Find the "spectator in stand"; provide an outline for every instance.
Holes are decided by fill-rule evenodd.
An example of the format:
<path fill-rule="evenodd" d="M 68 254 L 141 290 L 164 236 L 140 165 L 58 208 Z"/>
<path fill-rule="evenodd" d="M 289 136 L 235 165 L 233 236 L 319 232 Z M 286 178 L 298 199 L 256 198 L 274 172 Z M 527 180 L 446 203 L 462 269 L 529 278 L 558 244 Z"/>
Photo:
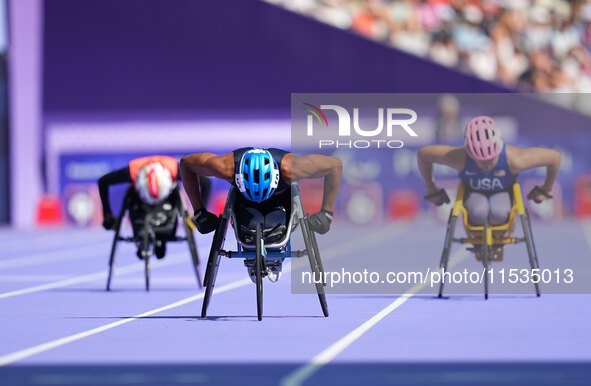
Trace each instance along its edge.
<path fill-rule="evenodd" d="M 342 29 L 352 29 L 372 39 L 388 43 L 397 48 L 432 60 L 445 66 L 457 68 L 484 79 L 501 83 L 509 87 L 524 91 L 549 92 L 589 92 L 591 88 L 591 0 L 485 0 L 481 1 L 473 0 L 265 0 L 313 17 Z"/>

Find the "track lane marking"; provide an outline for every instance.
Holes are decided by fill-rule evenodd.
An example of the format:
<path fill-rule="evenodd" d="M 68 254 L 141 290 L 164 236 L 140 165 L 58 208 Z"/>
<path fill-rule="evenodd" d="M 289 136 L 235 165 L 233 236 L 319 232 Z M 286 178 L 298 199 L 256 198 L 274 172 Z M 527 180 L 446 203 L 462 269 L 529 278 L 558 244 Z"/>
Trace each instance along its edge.
<path fill-rule="evenodd" d="M 65 345 L 128 323 L 149 316 L 181 306 L 200 299 L 204 297 L 204 292 L 201 293 L 153 310 L 101 326 L 45 343 L 8 354 L 0 357 L 0 367 L 2 367 L 21 360 L 50 350 Z M 344 251 L 351 253 L 358 249 L 362 248 L 364 244 L 359 242 L 362 237 L 354 239 L 347 243 L 330 248 L 324 252 L 327 258 L 331 258 Z M 217 293 L 229 291 L 252 283 L 250 277 L 227 284 L 215 289 L 212 295 Z M 404 233 L 405 228 L 401 227 L 387 227 L 378 233 L 385 243 L 394 234 Z M 288 266 L 285 271 L 286 273 L 290 271 L 292 267 Z M 143 266 L 142 263 L 135 263 Z M 100 272 L 106 276 L 106 273 Z"/>
<path fill-rule="evenodd" d="M 97 280 L 102 279 L 106 279 L 108 274 L 108 270 L 109 269 L 85 275 L 77 276 L 70 278 L 53 282 L 3 293 L 0 293 L 0 299 L 23 295 L 33 293 L 44 291 Z M 145 266 L 144 262 L 138 262 L 132 264 L 126 265 L 118 268 L 114 268 L 113 275 L 116 276 L 126 275 L 132 273 L 143 271 Z M 152 269 L 179 264 L 184 262 L 187 260 L 181 258 L 180 256 L 185 254 L 180 252 L 169 256 L 168 260 L 162 261 L 152 267 Z"/>
<path fill-rule="evenodd" d="M 340 339 L 315 356 L 307 363 L 299 367 L 280 381 L 280 386 L 299 386 L 323 367 L 329 363 L 337 356 L 383 319 L 406 302 L 409 299 L 421 290 L 428 285 L 428 282 L 416 284 L 398 298 L 369 319 Z M 464 249 L 458 249 L 449 259 L 450 269 L 470 255 L 470 253 Z"/>
<path fill-rule="evenodd" d="M 203 298 L 204 292 L 185 298 L 178 301 L 146 312 L 114 322 L 55 340 L 46 343 L 21 350 L 0 357 L 0 367 L 5 366 L 18 361 L 47 351 L 100 333 L 131 322 L 143 318 L 187 304 Z M 250 277 L 221 286 L 214 290 L 213 294 L 229 291 L 246 285 L 252 283 Z"/>
<path fill-rule="evenodd" d="M 0 261 L 0 270 L 11 268 L 39 265 L 51 263 L 68 260 L 74 260 L 98 256 L 93 254 L 86 254 L 80 255 L 74 254 L 68 255 L 68 253 L 93 248 L 96 252 L 96 247 L 105 245 L 104 241 L 98 241 L 88 245 L 82 245 L 55 250 L 47 252 L 36 252 L 30 255 L 25 255 L 25 257 L 19 257 Z M 104 251 L 101 250 L 102 255 Z"/>
<path fill-rule="evenodd" d="M 47 249 L 51 249 L 49 252 L 57 251 L 63 248 L 68 248 L 77 246 L 82 247 L 89 244 L 93 244 L 101 242 L 112 242 L 113 237 L 107 234 L 95 232 L 91 233 L 88 232 L 84 233 L 72 232 L 67 230 L 63 230 L 64 233 L 60 235 L 55 234 L 36 239 L 29 237 L 28 238 L 15 235 L 11 242 L 0 241 L 4 247 L 2 250 L 8 254 L 18 254 L 24 252 L 23 255 L 39 253 Z M 32 245 L 38 248 L 27 253 L 25 248 Z"/>

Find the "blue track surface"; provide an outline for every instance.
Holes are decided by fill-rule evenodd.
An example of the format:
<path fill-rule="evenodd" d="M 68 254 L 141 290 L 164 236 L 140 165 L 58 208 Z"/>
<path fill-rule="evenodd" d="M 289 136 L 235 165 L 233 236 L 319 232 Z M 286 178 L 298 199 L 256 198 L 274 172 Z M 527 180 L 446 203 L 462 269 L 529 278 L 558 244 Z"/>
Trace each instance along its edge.
<path fill-rule="evenodd" d="M 255 286 L 250 282 L 240 259 L 223 259 L 207 319 L 199 318 L 203 293 L 198 291 L 186 244 L 170 245 L 165 259 L 152 262 L 152 291 L 145 292 L 143 268 L 132 245 L 120 244 L 111 292 L 105 292 L 106 270 L 112 234 L 101 230 L 44 230 L 29 232 L 0 230 L 1 255 L 0 264 L 0 384 L 185 384 L 189 383 L 240 384 L 423 384 L 588 384 L 591 377 L 591 295 L 494 295 L 486 302 L 481 295 L 451 295 L 441 300 L 423 292 L 411 297 L 385 294 L 365 295 L 328 295 L 330 317 L 324 319 L 316 296 L 291 294 L 289 273 L 276 284 L 265 282 L 263 322 L 256 321 Z M 422 221 L 383 228 L 387 236 L 366 245 L 367 237 L 338 227 L 326 235 L 318 237 L 325 260 L 367 258 L 378 251 L 395 249 L 394 257 L 424 259 L 437 266 L 443 241 L 444 225 Z M 564 237 L 555 239 L 555 225 L 534 224 L 541 264 L 568 251 L 589 258 L 591 254 L 583 223 L 561 222 Z M 211 236 L 198 236 L 203 273 Z M 352 246 L 339 248 L 345 233 Z M 478 264 L 470 257 L 464 264 Z M 425 236 L 434 242 L 421 242 Z"/>

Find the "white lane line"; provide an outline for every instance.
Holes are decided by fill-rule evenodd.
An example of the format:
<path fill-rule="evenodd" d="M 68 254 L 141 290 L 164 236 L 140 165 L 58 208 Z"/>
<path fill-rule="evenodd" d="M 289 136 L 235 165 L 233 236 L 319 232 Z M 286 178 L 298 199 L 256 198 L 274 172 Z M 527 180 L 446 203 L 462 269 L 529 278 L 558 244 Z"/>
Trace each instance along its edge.
<path fill-rule="evenodd" d="M 203 298 L 204 292 L 191 296 L 170 304 L 127 318 L 95 328 L 71 335 L 52 341 L 8 354 L 0 357 L 0 367 L 10 364 L 15 362 L 44 352 L 100 333 L 131 322 L 143 318 L 159 313 L 176 308 Z M 229 291 L 246 285 L 252 283 L 250 277 L 221 286 L 214 290 L 213 294 Z"/>
<path fill-rule="evenodd" d="M 22 252 L 25 248 L 33 246 L 42 247 L 30 253 L 38 253 L 42 251 L 41 248 L 46 249 L 54 248 L 59 249 L 65 246 L 69 247 L 76 246 L 72 244 L 77 244 L 81 247 L 90 243 L 105 242 L 108 240 L 112 241 L 113 237 L 108 234 L 95 232 L 91 233 L 87 232 L 82 233 L 64 230 L 64 233 L 47 235 L 36 239 L 32 237 L 15 236 L 10 242 L 3 241 L 0 245 L 3 245 L 3 251 L 9 254 Z"/>
<path fill-rule="evenodd" d="M 60 261 L 80 259 L 83 258 L 96 257 L 96 254 L 83 253 L 77 254 L 71 252 L 81 251 L 85 252 L 90 249 L 94 252 L 98 252 L 97 247 L 100 248 L 100 253 L 108 254 L 109 249 L 105 248 L 105 241 L 95 243 L 66 248 L 48 252 L 41 252 L 23 257 L 19 257 L 0 261 L 0 270 L 3 269 L 28 266 L 33 265 L 38 265 L 52 263 Z"/>
<path fill-rule="evenodd" d="M 85 275 L 73 277 L 68 279 L 53 282 L 3 293 L 0 293 L 0 299 L 39 292 L 63 287 L 107 278 L 108 270 L 101 271 Z M 136 263 L 120 267 L 114 269 L 113 275 L 116 276 L 125 275 L 136 272 L 143 271 L 145 266 L 143 262 Z M 180 253 L 168 256 L 167 260 L 161 261 L 154 265 L 151 269 L 178 264 L 189 260 L 180 258 L 180 256 L 185 254 Z"/>
<path fill-rule="evenodd" d="M 322 367 L 329 363 L 338 355 L 379 322 L 403 304 L 409 299 L 429 284 L 426 282 L 417 284 L 380 311 L 375 315 L 321 352 L 311 359 L 308 363 L 301 366 L 281 380 L 280 386 L 298 386 L 308 379 Z M 471 254 L 463 248 L 450 255 L 449 268 L 451 268 Z"/>
<path fill-rule="evenodd" d="M 178 307 L 203 298 L 204 293 L 202 293 L 192 296 L 154 310 L 102 326 L 75 334 L 49 342 L 11 353 L 0 357 L 0 367 L 4 366 L 35 355 L 82 339 L 105 331 L 141 318 Z M 358 238 L 351 241 L 345 250 L 342 245 L 330 248 L 326 252 L 327 257 L 331 257 L 340 253 L 349 253 L 353 252 L 357 249 L 363 248 L 365 244 L 358 241 L 362 238 Z M 227 291 L 247 285 L 251 282 L 250 278 L 246 278 L 239 281 L 233 282 L 215 289 L 213 294 Z M 381 238 L 389 238 L 386 236 L 392 236 L 392 227 L 380 233 Z M 284 272 L 288 273 L 291 267 L 286 267 Z M 122 268 L 132 269 L 132 266 L 126 266 Z M 133 265 L 139 264 L 143 269 L 143 264 L 137 263 Z M 107 272 L 99 272 L 104 276 Z M 85 275 L 90 276 L 97 274 Z"/>
<path fill-rule="evenodd" d="M 68 278 L 68 275 L 60 274 L 7 274 L 0 274 L 0 282 L 4 283 L 13 282 L 25 282 L 29 283 L 34 282 L 45 282 L 58 280 L 62 280 Z"/>

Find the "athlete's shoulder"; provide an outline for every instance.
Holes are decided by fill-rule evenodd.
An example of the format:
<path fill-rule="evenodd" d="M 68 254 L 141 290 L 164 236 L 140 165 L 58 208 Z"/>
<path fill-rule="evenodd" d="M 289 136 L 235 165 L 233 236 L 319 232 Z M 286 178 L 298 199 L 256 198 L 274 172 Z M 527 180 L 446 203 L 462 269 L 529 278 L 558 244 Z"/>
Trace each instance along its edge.
<path fill-rule="evenodd" d="M 460 159 L 460 158 L 463 159 L 466 155 L 466 150 L 464 146 L 459 146 L 455 147 L 449 147 L 449 149 L 448 153 L 450 157 L 452 157 Z"/>
<path fill-rule="evenodd" d="M 459 171 L 463 170 L 465 166 L 466 156 L 466 151 L 464 146 L 456 147 L 446 146 L 443 152 L 443 159 L 445 160 L 444 164 L 455 169 Z"/>
<path fill-rule="evenodd" d="M 527 155 L 527 149 L 511 145 L 505 145 L 506 158 L 508 167 L 513 174 L 517 174 L 523 167 L 523 163 L 524 159 Z"/>
<path fill-rule="evenodd" d="M 231 153 L 233 154 L 244 153 L 255 148 L 251 147 L 242 147 L 240 148 L 234 149 Z"/>
<path fill-rule="evenodd" d="M 267 150 L 274 156 L 284 157 L 286 155 L 291 153 L 290 151 L 278 148 L 275 148 L 271 147 L 273 148 L 269 148 L 265 149 Z"/>
<path fill-rule="evenodd" d="M 508 156 L 513 155 L 518 155 L 522 153 L 525 149 L 516 146 L 505 144 L 505 149 Z"/>
<path fill-rule="evenodd" d="M 198 157 L 195 158 L 196 163 L 205 165 L 211 168 L 224 177 L 222 178 L 229 178 L 233 176 L 234 172 L 234 157 L 232 152 L 219 155 L 212 153 L 201 153 L 194 155 Z"/>

